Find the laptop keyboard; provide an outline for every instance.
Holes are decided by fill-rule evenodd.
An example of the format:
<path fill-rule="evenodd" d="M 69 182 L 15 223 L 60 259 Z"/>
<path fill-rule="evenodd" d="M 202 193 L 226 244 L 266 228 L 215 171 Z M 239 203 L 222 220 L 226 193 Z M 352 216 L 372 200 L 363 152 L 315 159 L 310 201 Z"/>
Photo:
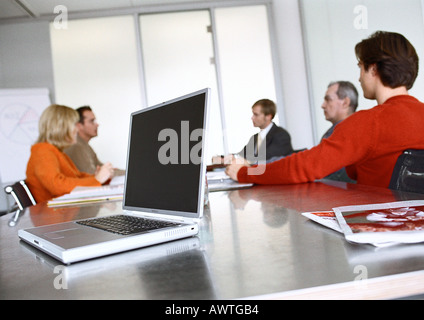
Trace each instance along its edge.
<path fill-rule="evenodd" d="M 103 230 L 109 232 L 122 235 L 129 235 L 143 232 L 156 229 L 179 225 L 178 223 L 174 223 L 165 221 L 149 219 L 138 217 L 123 215 L 112 216 L 99 218 L 76 221 L 76 223 L 87 226 Z"/>

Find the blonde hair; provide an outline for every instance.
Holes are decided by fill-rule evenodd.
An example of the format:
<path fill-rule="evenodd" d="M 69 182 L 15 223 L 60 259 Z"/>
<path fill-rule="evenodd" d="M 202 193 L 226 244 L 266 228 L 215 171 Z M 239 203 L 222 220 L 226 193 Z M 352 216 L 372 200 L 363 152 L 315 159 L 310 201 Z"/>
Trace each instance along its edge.
<path fill-rule="evenodd" d="M 79 116 L 77 111 L 71 108 L 66 106 L 53 104 L 46 108 L 42 114 L 39 121 L 39 136 L 36 143 L 46 142 L 55 146 L 62 151 L 71 145 L 73 140 L 72 133 L 76 124 L 79 120 Z"/>

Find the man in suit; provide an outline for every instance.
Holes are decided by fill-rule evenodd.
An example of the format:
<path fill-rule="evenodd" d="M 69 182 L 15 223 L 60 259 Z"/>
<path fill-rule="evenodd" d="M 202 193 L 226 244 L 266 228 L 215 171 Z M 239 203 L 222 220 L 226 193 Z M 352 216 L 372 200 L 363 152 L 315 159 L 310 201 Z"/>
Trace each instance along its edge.
<path fill-rule="evenodd" d="M 284 129 L 276 125 L 272 120 L 274 119 L 276 112 L 276 106 L 274 102 L 268 99 L 261 99 L 253 104 L 252 109 L 252 116 L 251 118 L 254 126 L 260 129 L 261 131 L 251 137 L 248 143 L 241 151 L 234 155 L 230 155 L 225 157 L 221 156 L 214 157 L 212 161 L 214 164 L 225 163 L 230 163 L 234 160 L 236 156 L 244 159 L 247 164 L 255 164 L 260 161 L 263 162 L 268 161 L 273 158 L 280 158 L 292 154 L 294 151 L 291 144 L 291 138 L 288 132 Z M 237 162 L 244 161 L 237 158 Z"/>

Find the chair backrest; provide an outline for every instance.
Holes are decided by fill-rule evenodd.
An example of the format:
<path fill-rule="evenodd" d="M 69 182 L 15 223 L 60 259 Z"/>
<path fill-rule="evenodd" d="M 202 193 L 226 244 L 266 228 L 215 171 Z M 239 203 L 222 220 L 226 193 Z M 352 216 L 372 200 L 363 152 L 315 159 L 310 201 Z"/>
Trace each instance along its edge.
<path fill-rule="evenodd" d="M 36 202 L 29 189 L 24 180 L 22 180 L 10 185 L 6 186 L 4 189 L 7 194 L 11 194 L 15 200 L 20 210 L 22 210 L 25 208 L 36 204 Z"/>
<path fill-rule="evenodd" d="M 403 154 L 399 156 L 392 174 L 391 181 L 389 187 L 390 189 L 409 192 L 420 193 L 424 193 L 424 150 L 416 150 L 410 149 L 403 152 Z"/>

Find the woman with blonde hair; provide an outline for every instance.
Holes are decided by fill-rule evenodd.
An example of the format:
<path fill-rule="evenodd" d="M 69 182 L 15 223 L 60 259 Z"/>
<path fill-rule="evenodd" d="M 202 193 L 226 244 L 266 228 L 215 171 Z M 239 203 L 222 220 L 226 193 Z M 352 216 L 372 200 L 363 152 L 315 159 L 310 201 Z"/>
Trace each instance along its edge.
<path fill-rule="evenodd" d="M 109 163 L 104 164 L 94 175 L 82 172 L 78 170 L 72 160 L 62 151 L 76 142 L 77 129 L 76 124 L 79 120 L 79 115 L 75 110 L 66 106 L 54 104 L 48 107 L 42 114 L 39 121 L 39 136 L 36 142 L 31 148 L 31 155 L 27 165 L 26 177 L 26 182 L 34 197 L 37 202 L 46 201 L 59 196 L 69 193 L 77 186 L 99 186 L 109 180 L 113 175 L 113 166 Z"/>

